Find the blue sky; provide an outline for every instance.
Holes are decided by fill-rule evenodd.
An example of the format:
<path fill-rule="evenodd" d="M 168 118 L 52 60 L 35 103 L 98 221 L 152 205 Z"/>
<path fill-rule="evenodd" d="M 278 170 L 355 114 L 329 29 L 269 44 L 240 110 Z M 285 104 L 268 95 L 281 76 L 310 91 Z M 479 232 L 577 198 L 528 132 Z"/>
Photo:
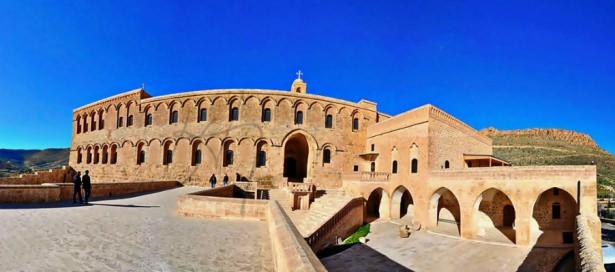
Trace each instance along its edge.
<path fill-rule="evenodd" d="M 259 88 L 288 89 L 297 69 L 301 69 L 308 84 L 308 92 L 354 101 L 364 98 L 378 103 L 378 109 L 392 115 L 428 103 L 432 103 L 478 129 L 493 126 L 499 129 L 535 128 L 565 128 L 590 134 L 604 148 L 615 153 L 615 1 L 559 1 L 537 3 L 533 1 L 480 1 L 476 2 L 398 1 L 319 1 L 164 1 L 0 1 L 0 137 L 0 148 L 31 148 L 66 147 L 70 145 L 71 113 L 74 108 L 145 84 L 149 94 L 156 95 L 209 88 Z"/>

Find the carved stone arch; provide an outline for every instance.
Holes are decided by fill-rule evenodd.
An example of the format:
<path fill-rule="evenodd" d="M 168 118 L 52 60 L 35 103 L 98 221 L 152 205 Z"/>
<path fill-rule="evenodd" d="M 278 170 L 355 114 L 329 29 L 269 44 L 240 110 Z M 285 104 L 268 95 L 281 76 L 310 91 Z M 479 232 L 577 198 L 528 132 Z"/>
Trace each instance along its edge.
<path fill-rule="evenodd" d="M 194 101 L 195 106 L 200 107 L 204 105 L 210 104 L 208 106 L 212 104 L 208 97 L 204 96 L 199 98 L 195 100 Z"/>
<path fill-rule="evenodd" d="M 319 111 L 324 112 L 324 108 L 323 104 L 318 101 L 313 101 L 315 102 L 310 103 L 308 107 L 308 110 L 321 110 Z"/>
<path fill-rule="evenodd" d="M 275 105 L 277 105 L 277 103 L 275 99 L 270 96 L 268 96 L 264 97 L 264 98 L 260 100 L 260 105 L 264 105 L 268 102 L 270 101 Z"/>
<path fill-rule="evenodd" d="M 165 104 L 167 109 L 173 109 L 176 105 L 178 108 L 182 107 L 182 104 L 179 102 L 173 99 L 174 100 L 167 101 Z"/>
<path fill-rule="evenodd" d="M 123 148 L 127 143 L 130 143 L 130 147 L 133 147 L 134 145 L 132 141 L 130 140 L 124 140 L 119 146 Z"/>
<path fill-rule="evenodd" d="M 134 145 L 136 147 L 140 145 L 141 144 L 143 144 L 143 146 L 149 146 L 149 143 L 151 143 L 145 140 L 141 139 L 137 141 Z"/>
<path fill-rule="evenodd" d="M 177 138 L 174 143 L 176 144 L 174 145 L 178 145 L 181 140 L 186 140 L 187 142 L 191 142 L 190 138 L 183 136 L 181 136 Z"/>
<path fill-rule="evenodd" d="M 285 98 L 281 98 L 280 101 L 279 99 L 276 105 L 277 106 L 278 106 L 283 102 L 287 103 L 291 108 L 293 105 L 293 104 L 290 100 L 290 99 L 283 97 Z"/>
<path fill-rule="evenodd" d="M 337 152 L 338 150 L 336 146 L 331 143 L 327 142 L 325 143 L 323 143 L 322 146 L 319 147 L 319 150 L 325 150 L 323 149 L 328 148 L 332 151 Z"/>
<path fill-rule="evenodd" d="M 262 142 L 265 142 L 272 147 L 273 143 L 270 138 L 261 137 L 254 140 L 254 143 L 255 147 L 258 143 Z"/>
<path fill-rule="evenodd" d="M 298 133 L 303 134 L 310 145 L 310 148 L 314 148 L 314 149 L 318 148 L 319 145 L 317 140 L 313 135 L 306 131 L 298 128 L 290 131 L 283 137 L 281 142 L 281 146 L 284 146 L 288 140 L 289 139 L 294 135 Z"/>
<path fill-rule="evenodd" d="M 145 112 L 143 113 L 147 112 L 152 109 L 155 110 L 155 106 L 154 106 L 151 104 L 147 104 L 143 106 L 142 104 L 142 112 Z"/>
<path fill-rule="evenodd" d="M 103 107 L 106 113 L 107 112 L 108 112 L 111 107 L 112 107 L 117 110 L 114 104 L 108 103 L 110 104 L 108 104 Z"/>
<path fill-rule="evenodd" d="M 247 141 L 251 141 L 252 143 L 253 144 L 254 144 L 254 140 L 250 137 L 244 137 L 242 138 L 237 141 L 238 145 L 242 145 L 243 142 L 247 140 Z"/>
<path fill-rule="evenodd" d="M 187 102 L 195 102 L 192 100 L 194 99 L 188 98 L 187 98 L 182 101 L 181 102 L 181 106 L 182 108 L 187 107 L 185 106 L 189 103 Z M 193 103 L 192 105 L 187 105 L 189 106 L 193 106 L 194 108 L 195 104 Z"/>
<path fill-rule="evenodd" d="M 217 140 L 218 142 L 222 143 L 222 139 L 221 139 L 217 137 L 210 137 L 206 139 L 205 142 L 206 145 L 210 143 L 209 142 L 213 140 Z"/>
<path fill-rule="evenodd" d="M 163 145 L 162 144 L 163 141 L 157 138 L 153 138 L 149 140 L 147 146 L 151 146 L 154 141 L 157 141 L 159 145 Z"/>
<path fill-rule="evenodd" d="M 177 141 L 177 139 L 170 137 L 165 137 L 161 142 L 162 146 L 163 145 L 168 142 L 172 142 L 174 145 Z"/>
<path fill-rule="evenodd" d="M 233 137 L 228 136 L 230 137 L 226 137 L 222 139 L 221 140 L 221 144 L 223 145 L 228 142 L 232 142 L 238 144 L 239 142 L 237 138 Z"/>
<path fill-rule="evenodd" d="M 166 103 L 162 102 L 158 102 L 154 107 L 155 111 L 158 111 L 161 106 L 164 105 L 166 107 L 167 107 Z"/>
<path fill-rule="evenodd" d="M 306 109 L 310 108 L 309 107 L 308 103 L 307 103 L 302 99 L 298 99 L 293 103 L 292 107 L 296 109 L 302 106 Z"/>
<path fill-rule="evenodd" d="M 228 105 L 229 104 L 227 99 L 223 96 L 222 95 L 218 95 L 211 100 L 211 105 L 213 105 L 217 102 L 219 101 L 223 101 L 225 105 Z"/>
<path fill-rule="evenodd" d="M 250 95 L 248 96 L 244 99 L 242 104 L 245 105 L 246 105 L 249 100 L 251 99 L 255 99 L 260 106 L 260 100 L 254 95 Z"/>
<path fill-rule="evenodd" d="M 336 114 L 338 110 L 336 105 L 332 104 L 328 104 L 324 106 L 323 111 L 325 112 L 327 112 L 332 111 L 329 113 Z"/>
<path fill-rule="evenodd" d="M 347 107 L 343 106 L 341 107 L 340 107 L 337 113 L 340 115 L 344 115 L 351 116 L 351 111 Z"/>
<path fill-rule="evenodd" d="M 204 138 L 200 137 L 195 137 L 191 139 L 189 143 L 191 145 L 192 145 L 196 142 L 199 141 L 203 143 L 207 142 L 206 141 Z"/>
<path fill-rule="evenodd" d="M 233 105 L 233 103 L 237 102 L 239 106 L 240 105 L 243 104 L 242 100 L 240 99 L 242 98 L 236 95 L 232 95 L 227 101 L 227 103 L 229 106 Z"/>

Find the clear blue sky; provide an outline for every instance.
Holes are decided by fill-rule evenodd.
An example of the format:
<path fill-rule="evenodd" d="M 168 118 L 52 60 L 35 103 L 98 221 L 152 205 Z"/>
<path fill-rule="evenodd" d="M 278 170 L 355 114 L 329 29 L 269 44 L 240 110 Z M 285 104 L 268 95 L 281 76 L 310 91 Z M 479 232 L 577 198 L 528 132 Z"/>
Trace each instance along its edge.
<path fill-rule="evenodd" d="M 513 1 L 447 2 L 425 1 L 349 1 L 345 2 L 323 1 L 193 1 L 18 1 L 0 0 L 0 148 L 31 148 L 66 147 L 70 145 L 71 109 L 146 84 L 147 91 L 153 95 L 212 88 L 259 88 L 288 89 L 297 69 L 304 71 L 309 92 L 355 101 L 363 98 L 377 102 L 379 110 L 393 115 L 427 103 L 438 106 L 478 129 L 490 126 L 505 129 L 542 127 L 571 129 L 589 134 L 603 147 L 615 153 L 615 1 L 556 1 L 544 3 Z"/>

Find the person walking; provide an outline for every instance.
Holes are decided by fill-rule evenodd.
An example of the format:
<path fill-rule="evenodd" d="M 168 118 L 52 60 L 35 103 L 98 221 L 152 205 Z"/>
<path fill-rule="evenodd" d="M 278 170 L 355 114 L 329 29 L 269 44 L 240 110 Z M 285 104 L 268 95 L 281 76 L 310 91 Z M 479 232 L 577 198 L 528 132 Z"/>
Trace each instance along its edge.
<path fill-rule="evenodd" d="M 229 181 L 228 173 L 227 175 L 225 172 L 225 176 L 223 178 L 223 186 L 227 186 Z"/>
<path fill-rule="evenodd" d="M 78 171 L 73 177 L 74 192 L 73 193 L 73 203 L 76 204 L 76 197 L 78 194 L 79 198 L 79 203 L 83 204 L 83 200 L 81 190 L 82 181 L 81 177 L 81 173 Z"/>
<path fill-rule="evenodd" d="M 215 188 L 215 186 L 217 182 L 217 180 L 215 174 L 212 174 L 212 175 L 209 180 L 211 187 L 211 188 Z"/>
<path fill-rule="evenodd" d="M 83 187 L 83 188 L 85 192 L 85 203 L 87 206 L 91 192 L 91 182 L 88 169 L 87 171 L 86 169 L 84 176 L 82 177 Z"/>

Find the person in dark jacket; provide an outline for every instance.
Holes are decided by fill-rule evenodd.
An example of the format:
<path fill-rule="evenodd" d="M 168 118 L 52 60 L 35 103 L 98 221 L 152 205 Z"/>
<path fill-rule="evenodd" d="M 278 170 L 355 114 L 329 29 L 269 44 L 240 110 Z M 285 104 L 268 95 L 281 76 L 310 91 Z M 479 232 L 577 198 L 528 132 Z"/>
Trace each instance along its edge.
<path fill-rule="evenodd" d="M 225 176 L 223 178 L 223 186 L 227 186 L 229 181 L 229 177 L 228 174 L 225 173 Z"/>
<path fill-rule="evenodd" d="M 217 180 L 215 174 L 212 174 L 212 175 L 209 180 L 211 187 L 211 188 L 215 188 L 215 186 L 217 182 Z"/>
<path fill-rule="evenodd" d="M 74 192 L 73 193 L 73 203 L 77 203 L 76 201 L 76 197 L 78 194 L 79 198 L 79 202 L 83 204 L 83 200 L 81 190 L 82 181 L 80 172 L 77 172 L 73 177 Z"/>
<path fill-rule="evenodd" d="M 87 171 L 86 169 L 84 176 L 82 177 L 83 187 L 83 188 L 85 192 L 85 203 L 87 206 L 89 198 L 91 194 L 91 182 L 88 169 Z"/>

